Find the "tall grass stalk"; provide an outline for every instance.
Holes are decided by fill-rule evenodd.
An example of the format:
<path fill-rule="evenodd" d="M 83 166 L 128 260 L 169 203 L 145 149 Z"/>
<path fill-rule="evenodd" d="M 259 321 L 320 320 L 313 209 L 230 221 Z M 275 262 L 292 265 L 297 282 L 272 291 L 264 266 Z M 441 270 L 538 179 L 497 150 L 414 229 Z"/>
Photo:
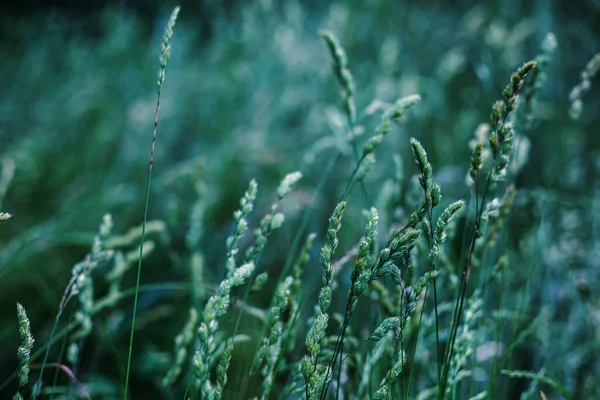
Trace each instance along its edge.
<path fill-rule="evenodd" d="M 496 182 L 501 181 L 505 178 L 513 146 L 514 127 L 506 121 L 516 106 L 519 91 L 522 87 L 526 76 L 536 65 L 536 61 L 531 61 L 522 65 L 511 77 L 510 83 L 504 88 L 502 100 L 497 101 L 493 106 L 490 118 L 492 132 L 489 141 L 489 146 L 493 156 L 483 192 L 481 203 L 476 205 L 475 221 L 472 228 L 468 248 L 467 261 L 462 270 L 461 275 L 459 293 L 455 305 L 452 325 L 450 331 L 448 344 L 446 348 L 442 373 L 442 378 L 439 389 L 438 398 L 442 400 L 445 392 L 448 379 L 449 365 L 454 352 L 454 347 L 460 323 L 470 273 L 477 239 L 482 236 L 481 220 L 489 191 L 496 186 Z"/>
<path fill-rule="evenodd" d="M 135 329 L 135 325 L 138 303 L 139 291 L 141 275 L 143 252 L 151 186 L 155 147 L 156 141 L 161 97 L 165 76 L 165 69 L 170 56 L 171 49 L 170 42 L 173 32 L 173 28 L 176 22 L 180 7 L 178 6 L 173 10 L 164 33 L 161 47 L 160 66 L 157 83 L 157 100 L 155 112 L 154 128 L 152 138 L 146 192 L 139 253 L 134 300 L 130 339 L 124 390 L 122 399 L 126 400 L 128 392 L 131 367 L 131 362 Z"/>

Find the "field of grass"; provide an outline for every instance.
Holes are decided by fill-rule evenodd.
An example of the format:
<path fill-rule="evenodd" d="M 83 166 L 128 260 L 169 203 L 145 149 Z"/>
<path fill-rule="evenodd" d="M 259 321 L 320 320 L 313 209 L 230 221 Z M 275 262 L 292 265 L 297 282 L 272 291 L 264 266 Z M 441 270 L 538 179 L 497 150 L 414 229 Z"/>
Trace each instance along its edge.
<path fill-rule="evenodd" d="M 384 1 L 312 2 L 261 0 L 212 10 L 209 26 L 194 8 L 162 6 L 155 22 L 140 18 L 133 9 L 110 9 L 84 16 L 59 12 L 3 20 L 0 29 L 0 291 L 0 398 L 13 399 L 588 399 L 600 398 L 600 297 L 600 117 L 600 6 L 596 0 L 571 4 L 498 0 L 483 5 Z"/>

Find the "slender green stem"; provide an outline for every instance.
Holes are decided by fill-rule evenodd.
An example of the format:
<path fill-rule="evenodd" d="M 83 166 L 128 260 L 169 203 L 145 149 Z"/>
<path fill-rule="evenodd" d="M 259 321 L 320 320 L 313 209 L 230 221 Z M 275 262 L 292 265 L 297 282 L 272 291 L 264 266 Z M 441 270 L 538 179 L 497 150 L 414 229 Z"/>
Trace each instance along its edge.
<path fill-rule="evenodd" d="M 123 399 L 126 400 L 128 391 L 131 367 L 131 362 L 135 329 L 135 324 L 137 311 L 142 264 L 144 243 L 146 228 L 152 177 L 155 147 L 157 133 L 158 119 L 161 96 L 161 90 L 159 90 L 158 95 L 155 113 L 154 129 L 152 139 L 149 165 L 148 172 L 148 178 L 146 190 L 145 204 L 143 217 L 138 264 L 134 298 L 133 312 L 128 355 L 127 362 L 126 377 L 123 395 Z"/>
<path fill-rule="evenodd" d="M 399 343 L 400 347 L 401 355 L 404 356 L 404 325 L 402 320 L 400 324 L 399 335 Z M 401 389 L 400 387 L 401 399 L 404 399 L 405 377 L 404 370 L 401 376 Z M 403 290 L 404 292 L 404 287 L 401 286 L 400 299 L 400 310 L 403 310 L 404 296 L 402 296 Z M 395 398 L 395 392 L 392 392 L 392 400 L 396 399 Z"/>
<path fill-rule="evenodd" d="M 434 306 L 436 333 L 436 355 L 437 373 L 438 387 L 440 382 L 441 376 L 441 371 L 442 363 L 440 359 L 441 354 L 440 350 L 439 329 L 439 317 L 438 310 L 437 289 L 436 278 L 434 276 L 433 281 Z"/>
<path fill-rule="evenodd" d="M 448 343 L 445 353 L 441 385 L 439 388 L 438 397 L 441 400 L 443 399 L 448 377 L 449 369 L 449 365 L 453 352 L 455 341 L 457 336 L 460 319 L 464 305 L 464 300 L 471 267 L 473 260 L 475 248 L 475 243 L 477 238 L 476 233 L 481 221 L 484 207 L 491 182 L 492 176 L 497 159 L 493 159 L 487 176 L 486 183 L 480 204 L 476 204 L 476 212 L 475 221 L 471 231 L 470 241 L 468 248 L 467 263 L 462 271 L 461 284 L 454 311 L 454 316 Z"/>
<path fill-rule="evenodd" d="M 426 286 L 424 297 L 423 304 L 420 315 L 416 333 L 415 342 L 411 356 L 411 360 L 414 364 L 414 358 L 415 358 L 419 335 L 422 322 L 427 297 L 428 293 L 429 285 Z M 411 381 L 412 381 L 412 374 L 415 368 L 411 368 L 409 376 L 408 381 L 406 392 L 406 398 L 409 398 Z"/>
<path fill-rule="evenodd" d="M 144 243 L 146 228 L 152 177 L 155 148 L 156 141 L 162 90 L 164 84 L 165 74 L 165 70 L 170 54 L 170 44 L 169 44 L 180 7 L 175 7 L 168 22 L 163 37 L 160 60 L 161 62 L 158 76 L 157 87 L 158 90 L 153 133 L 152 138 L 146 192 L 141 236 L 134 300 L 130 339 L 123 399 L 126 400 L 129 386 L 129 381 L 131 369 L 131 363 L 137 310 L 140 285 Z"/>
<path fill-rule="evenodd" d="M 69 282 L 63 294 L 58 310 L 57 314 L 55 317 L 54 323 L 50 334 L 49 341 L 52 341 L 55 336 L 56 330 L 58 326 L 58 323 L 67 304 L 71 298 L 73 294 L 72 289 L 77 277 L 73 276 Z M 40 374 L 34 386 L 33 391 L 33 399 L 35 400 L 41 388 L 42 380 L 43 373 L 49 356 L 50 347 L 49 345 L 46 349 L 43 361 L 42 362 L 40 370 Z M 31 357 L 31 361 L 33 361 L 34 357 Z"/>
<path fill-rule="evenodd" d="M 62 341 L 60 350 L 59 354 L 59 358 L 56 363 L 58 365 L 62 364 L 62 359 L 66 345 L 67 340 L 67 336 L 66 334 Z M 58 379 L 58 377 L 59 369 L 57 368 L 54 375 L 53 382 L 53 387 L 55 387 L 57 383 Z M 70 314 L 69 319 L 70 323 L 73 319 L 73 312 L 72 308 Z M 54 393 L 52 393 L 50 399 L 51 400 L 54 398 Z"/>
<path fill-rule="evenodd" d="M 434 275 L 433 280 L 434 312 L 435 316 L 436 349 L 437 378 L 438 384 L 438 388 L 440 382 L 441 374 L 441 370 L 442 364 L 440 360 L 439 322 L 438 304 L 437 295 L 437 277 Z M 431 233 L 428 241 L 430 244 L 430 249 L 434 239 L 433 226 L 433 205 L 429 211 L 429 221 L 431 228 Z M 436 271 L 435 263 L 431 263 L 430 267 L 431 271 Z M 427 193 L 424 194 L 427 196 Z M 421 317 L 422 319 L 422 312 Z M 416 343 L 415 346 L 416 349 Z"/>
<path fill-rule="evenodd" d="M 343 348 L 343 341 L 345 333 L 350 321 L 351 313 L 346 312 L 343 323 L 337 338 L 336 343 L 332 357 L 328 367 L 326 370 L 326 374 L 323 387 L 320 396 L 320 400 L 324 400 L 329 387 L 329 378 L 330 374 L 333 374 L 334 367 L 337 361 L 337 358 L 340 352 L 340 349 Z"/>
<path fill-rule="evenodd" d="M 496 321 L 495 341 L 496 351 L 493 358 L 492 367 L 492 372 L 490 377 L 489 388 L 489 393 L 495 393 L 495 381 L 497 377 L 499 366 L 498 354 L 498 350 L 500 345 L 500 324 Z M 506 289 L 506 275 L 503 270 L 501 273 L 500 291 L 498 295 L 497 308 L 499 312 L 502 308 L 503 294 Z"/>
<path fill-rule="evenodd" d="M 47 346 L 45 354 L 40 369 L 40 374 L 36 383 L 33 389 L 33 399 L 35 400 L 41 389 L 42 379 L 43 373 L 49 356 L 50 346 Z M 58 322 L 62 314 L 62 307 L 60 307 L 55 319 L 51 332 L 50 336 L 50 340 L 55 337 L 56 330 L 58 325 Z M 33 357 L 30 359 L 33 360 Z"/>
<path fill-rule="evenodd" d="M 344 346 L 343 339 L 342 339 L 340 352 L 341 350 L 340 360 L 338 366 L 338 377 L 337 375 L 338 383 L 336 393 L 336 400 L 339 400 L 339 394 L 341 387 L 340 383 L 341 381 L 341 372 L 343 363 L 345 359 L 343 356 L 343 351 Z M 333 375 L 333 370 L 332 373 Z"/>

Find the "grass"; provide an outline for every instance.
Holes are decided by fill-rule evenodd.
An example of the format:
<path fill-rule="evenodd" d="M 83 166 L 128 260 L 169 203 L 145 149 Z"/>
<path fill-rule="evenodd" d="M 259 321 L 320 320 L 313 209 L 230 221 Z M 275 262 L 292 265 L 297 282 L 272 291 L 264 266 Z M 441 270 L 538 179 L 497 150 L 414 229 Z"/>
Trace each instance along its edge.
<path fill-rule="evenodd" d="M 72 215 L 39 223 L 17 199 L 33 190 L 21 184 L 35 181 L 44 147 L 34 141 L 24 141 L 3 158 L 0 184 L 0 227 L 20 232 L 0 249 L 0 273 L 14 282 L 21 277 L 50 303 L 45 307 L 18 292 L 16 323 L 2 325 L 2 338 L 21 338 L 18 346 L 3 346 L 8 362 L 0 392 L 8 398 L 134 398 L 479 399 L 596 398 L 600 393 L 593 379 L 600 365 L 592 356 L 600 344 L 596 336 L 598 305 L 592 294 L 597 278 L 592 265 L 595 250 L 598 188 L 597 176 L 564 155 L 576 147 L 567 136 L 550 146 L 546 130 L 553 126 L 589 133 L 598 122 L 591 112 L 598 99 L 592 96 L 598 55 L 580 63 L 581 79 L 571 79 L 562 100 L 546 99 L 565 77 L 556 74 L 557 35 L 547 34 L 533 54 L 511 65 L 500 87 L 479 68 L 457 68 L 465 54 L 459 46 L 449 50 L 435 73 L 440 85 L 409 73 L 395 82 L 394 35 L 382 44 L 380 78 L 358 67 L 360 50 L 345 48 L 343 15 L 333 7 L 325 20 L 331 29 L 305 33 L 315 42 L 294 41 L 297 6 L 288 6 L 285 26 L 277 19 L 264 22 L 279 27 L 281 34 L 269 42 L 253 28 L 264 11 L 259 4 L 245 7 L 243 43 L 272 54 L 267 65 L 255 60 L 251 71 L 288 66 L 293 87 L 279 96 L 268 91 L 269 81 L 238 86 L 250 76 L 241 63 L 229 75 L 204 63 L 227 99 L 240 109 L 229 109 L 207 127 L 228 135 L 217 150 L 193 154 L 199 147 L 180 148 L 169 134 L 190 122 L 183 111 L 203 86 L 190 80 L 182 56 L 193 47 L 175 7 L 162 38 L 153 131 L 145 196 L 131 194 L 142 185 L 116 190 L 94 205 L 102 212 L 133 202 L 133 211 L 145 204 L 139 220 L 122 211 L 104 214 L 97 234 L 77 234 L 88 218 L 77 221 L 89 208 L 76 188 L 65 186 L 59 197 Z M 14 266 L 39 260 L 54 250 L 68 260 L 84 242 L 90 246 L 72 268 L 70 279 L 27 276 Z M 478 20 L 489 18 L 488 43 L 490 53 L 511 41 L 493 42 L 499 19 L 477 7 L 460 24 L 484 31 Z M 89 141 L 108 157 L 115 143 L 127 147 L 129 142 L 103 136 L 100 128 Z M 129 179 L 120 165 L 104 184 L 88 171 L 82 179 L 109 191 L 116 178 Z M 264 118 L 294 138 L 268 138 L 259 132 Z M 222 59 L 237 56 L 234 44 L 225 55 L 218 42 L 205 54 Z M 138 122 L 151 115 L 145 95 L 132 119 Z M 458 110 L 436 93 L 458 96 L 466 109 Z M 479 121 L 475 109 L 484 97 L 489 118 Z M 143 159 L 135 148 L 121 165 L 132 166 Z M 557 170 L 564 179 L 560 191 L 547 184 Z M 322 78 L 316 89 L 301 84 L 312 74 Z M 35 322 L 47 320 L 47 308 L 55 309 L 53 320 L 42 327 Z M 313 127 L 329 128 L 331 135 L 313 136 Z M 236 134 L 235 118 L 252 125 Z M 121 35 L 136 36 L 117 20 Z M 505 64 L 486 70 L 493 75 L 507 69 Z M 595 160 L 596 152 L 582 152 L 583 160 Z M 441 126 L 456 135 L 429 132 Z M 55 288 L 67 285 L 55 303 Z M 205 145 L 219 142 L 220 137 L 203 139 Z M 174 163 L 170 150 L 185 159 Z M 128 55 L 114 43 L 116 53 Z M 241 97 L 251 105 L 239 107 Z M 57 172 L 52 185 L 62 182 Z M 291 39 L 297 47 L 281 44 Z M 321 99 L 310 108 L 310 99 Z"/>

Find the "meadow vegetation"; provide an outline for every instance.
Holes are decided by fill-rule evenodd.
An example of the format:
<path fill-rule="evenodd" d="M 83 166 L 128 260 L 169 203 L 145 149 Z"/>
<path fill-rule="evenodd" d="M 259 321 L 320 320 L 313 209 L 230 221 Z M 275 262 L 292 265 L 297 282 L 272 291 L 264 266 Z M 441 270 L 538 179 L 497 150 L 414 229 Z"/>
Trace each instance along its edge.
<path fill-rule="evenodd" d="M 215 16 L 212 39 L 200 44 L 194 25 L 177 6 L 151 36 L 126 11 L 107 10 L 98 21 L 103 31 L 97 36 L 73 35 L 68 21 L 55 17 L 30 28 L 17 24 L 3 26 L 16 42 L 1 42 L 3 96 L 0 106 L 0 346 L 4 359 L 0 371 L 0 395 L 8 399 L 146 399 L 589 399 L 600 398 L 600 300 L 594 290 L 600 286 L 600 135 L 598 76 L 600 64 L 598 25 L 569 19 L 561 26 L 549 6 L 529 9 L 504 1 L 453 9 L 375 2 L 336 2 L 311 9 L 299 2 L 256 1 L 242 4 L 233 15 Z"/>

